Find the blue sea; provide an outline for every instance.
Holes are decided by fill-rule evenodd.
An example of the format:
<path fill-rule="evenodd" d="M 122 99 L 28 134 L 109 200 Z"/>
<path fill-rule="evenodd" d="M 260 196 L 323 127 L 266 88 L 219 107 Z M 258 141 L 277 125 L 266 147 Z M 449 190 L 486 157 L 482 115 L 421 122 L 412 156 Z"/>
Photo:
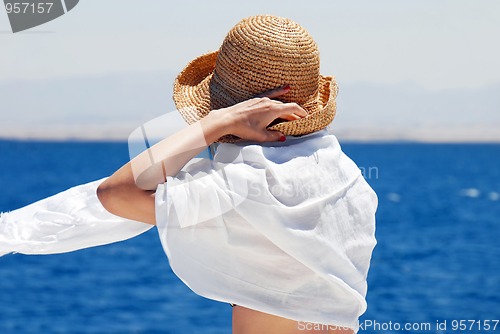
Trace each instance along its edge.
<path fill-rule="evenodd" d="M 413 333 L 500 333 L 500 323 L 493 332 L 494 320 L 500 317 L 500 144 L 343 143 L 342 148 L 360 167 L 379 197 L 376 234 L 378 242 L 374 252 L 368 279 L 368 309 L 360 320 L 362 327 L 360 333 L 398 333 L 396 326 L 410 324 Z M 154 229 L 138 237 L 124 242 L 58 255 L 29 256 L 17 254 L 0 257 L 0 333 L 231 333 L 231 309 L 229 305 L 202 298 L 190 291 L 172 272 Z M 109 175 L 128 160 L 127 143 L 99 143 L 0 141 L 0 211 L 13 210 L 76 185 Z M 490 331 L 482 328 L 490 320 Z"/>

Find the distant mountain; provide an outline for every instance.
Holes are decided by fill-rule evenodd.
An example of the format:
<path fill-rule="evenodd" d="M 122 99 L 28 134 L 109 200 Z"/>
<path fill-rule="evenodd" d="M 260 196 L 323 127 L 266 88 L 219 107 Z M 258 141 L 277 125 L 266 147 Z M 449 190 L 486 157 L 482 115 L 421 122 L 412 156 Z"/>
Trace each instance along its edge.
<path fill-rule="evenodd" d="M 102 76 L 61 78 L 43 81 L 18 81 L 0 82 L 0 137 L 35 138 L 126 139 L 131 131 L 140 125 L 166 112 L 174 110 L 172 99 L 172 89 L 175 73 L 165 71 L 148 72 L 114 73 Z M 460 89 L 436 91 L 429 91 L 410 82 L 391 85 L 367 83 L 339 83 L 340 89 L 338 98 L 337 115 L 332 127 L 340 138 L 355 140 L 409 140 L 454 141 L 500 141 L 500 83 L 476 89 Z"/>
<path fill-rule="evenodd" d="M 500 83 L 476 89 L 459 89 L 435 91 L 430 91 L 412 83 L 407 82 L 394 85 L 387 85 L 363 83 L 357 83 L 341 85 L 338 100 L 337 116 L 333 124 L 335 130 L 340 138 L 355 140 L 394 140 L 441 141 L 500 141 Z"/>
<path fill-rule="evenodd" d="M 437 125 L 445 126 L 452 125 L 485 124 L 500 123 L 500 83 L 476 89 L 459 89 L 435 91 L 429 91 L 413 83 L 406 82 L 395 85 L 387 85 L 363 83 L 348 84 L 341 86 L 338 98 L 338 122 L 350 126 L 358 125 L 377 126 L 414 126 Z"/>

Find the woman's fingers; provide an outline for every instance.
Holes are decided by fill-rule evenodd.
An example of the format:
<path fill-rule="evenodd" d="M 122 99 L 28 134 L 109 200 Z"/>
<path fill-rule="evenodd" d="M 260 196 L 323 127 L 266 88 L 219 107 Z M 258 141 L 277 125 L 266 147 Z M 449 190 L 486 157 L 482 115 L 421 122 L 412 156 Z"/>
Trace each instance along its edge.
<path fill-rule="evenodd" d="M 249 110 L 255 110 L 260 109 L 268 112 L 268 117 L 283 118 L 290 120 L 294 120 L 303 117 L 307 116 L 307 112 L 296 103 L 284 103 L 280 101 L 274 100 L 267 97 L 258 97 L 247 100 L 234 106 L 240 106 Z"/>
<path fill-rule="evenodd" d="M 281 132 L 268 130 L 269 125 L 279 120 L 292 121 L 308 116 L 308 113 L 296 103 L 284 103 L 271 98 L 285 94 L 289 91 L 289 87 L 284 86 L 262 94 L 258 97 L 242 102 L 228 108 L 225 112 L 232 116 L 227 129 L 228 133 L 232 134 L 244 139 L 260 141 L 273 141 L 284 140 L 285 138 Z"/>
<path fill-rule="evenodd" d="M 275 106 L 273 109 L 275 110 L 275 114 L 276 118 L 279 118 L 284 119 L 290 121 L 296 120 L 307 116 L 308 115 L 306 111 L 296 103 L 283 103 L 283 104 Z"/>
<path fill-rule="evenodd" d="M 252 109 L 261 108 L 266 109 L 266 117 L 272 120 L 281 119 L 288 121 L 296 120 L 307 116 L 309 114 L 301 107 L 295 103 L 285 103 L 264 97 L 265 98 L 256 98 L 249 100 L 251 104 L 246 106 Z"/>
<path fill-rule="evenodd" d="M 263 99 L 269 103 L 278 104 L 277 106 L 273 105 L 272 108 L 275 112 L 276 118 L 280 118 L 289 121 L 296 120 L 301 118 L 307 116 L 307 112 L 305 110 L 295 103 L 282 103 L 278 101 L 272 100 L 268 101 L 267 99 L 272 99 L 278 97 L 287 93 L 290 91 L 290 85 L 284 85 L 284 86 L 265 92 L 257 96 L 255 103 L 261 103 Z"/>

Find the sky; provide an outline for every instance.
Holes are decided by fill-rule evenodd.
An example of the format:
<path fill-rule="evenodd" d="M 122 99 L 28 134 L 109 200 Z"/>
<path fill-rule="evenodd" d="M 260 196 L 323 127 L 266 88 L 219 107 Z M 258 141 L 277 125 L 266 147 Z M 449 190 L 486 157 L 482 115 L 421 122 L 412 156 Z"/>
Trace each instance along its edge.
<path fill-rule="evenodd" d="M 345 137 L 356 139 L 363 128 L 363 136 L 406 139 L 401 135 L 420 128 L 415 135 L 437 140 L 447 131 L 449 139 L 461 135 L 464 129 L 477 129 L 470 139 L 500 140 L 500 104 L 500 43 L 495 42 L 500 34 L 500 2 L 495 0 L 343 1 L 260 1 L 242 2 L 230 1 L 190 2 L 110 0 L 81 0 L 74 9 L 58 19 L 24 32 L 12 34 L 5 9 L 0 8 L 0 129 L 5 136 L 28 136 L 43 135 L 81 136 L 81 129 L 91 126 L 94 137 L 115 132 L 118 139 L 124 136 L 140 123 L 173 109 L 171 90 L 174 77 L 192 58 L 218 48 L 228 30 L 242 18 L 258 14 L 271 14 L 291 18 L 306 28 L 319 44 L 322 74 L 336 76 L 340 89 L 336 127 Z"/>

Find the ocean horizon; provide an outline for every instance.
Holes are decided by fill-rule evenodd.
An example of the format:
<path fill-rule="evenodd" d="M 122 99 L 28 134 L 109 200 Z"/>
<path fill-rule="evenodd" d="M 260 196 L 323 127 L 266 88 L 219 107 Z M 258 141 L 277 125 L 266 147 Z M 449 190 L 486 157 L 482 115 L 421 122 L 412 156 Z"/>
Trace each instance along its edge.
<path fill-rule="evenodd" d="M 456 322 L 464 319 L 471 328 L 463 332 L 490 333 L 495 331 L 477 327 L 500 318 L 500 245 L 500 143 L 435 143 L 393 142 L 359 143 L 340 140 L 343 151 L 356 162 L 379 197 L 376 235 L 378 243 L 374 251 L 368 278 L 367 311 L 359 320 L 363 326 L 359 333 L 397 333 L 394 324 L 412 324 L 414 333 L 457 333 Z M 231 333 L 231 306 L 196 295 L 172 273 L 155 228 L 137 237 L 126 241 L 64 254 L 36 256 L 12 254 L 0 258 L 0 333 Z M 72 187 L 108 176 L 129 160 L 127 142 L 93 141 L 56 141 L 0 140 L 1 163 L 0 168 L 0 212 L 13 210 Z"/>

